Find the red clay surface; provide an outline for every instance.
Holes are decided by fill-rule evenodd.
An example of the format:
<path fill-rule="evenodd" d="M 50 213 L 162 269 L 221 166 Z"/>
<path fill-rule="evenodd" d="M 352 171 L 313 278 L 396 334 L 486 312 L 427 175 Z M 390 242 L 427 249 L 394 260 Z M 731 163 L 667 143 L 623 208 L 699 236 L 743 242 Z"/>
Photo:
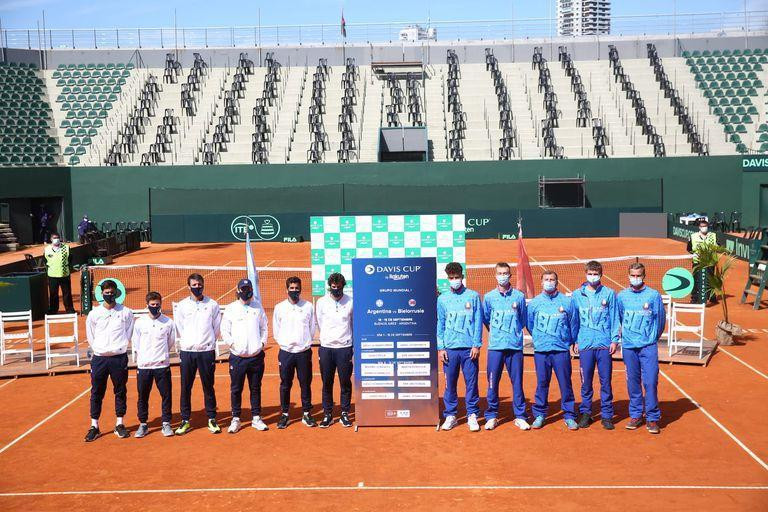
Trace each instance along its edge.
<path fill-rule="evenodd" d="M 309 429 L 297 422 L 280 432 L 275 425 L 279 408 L 276 351 L 271 338 L 263 387 L 263 415 L 271 430 L 260 433 L 248 427 L 236 435 L 211 435 L 204 427 L 203 397 L 198 383 L 193 394 L 193 424 L 196 428 L 186 436 L 167 439 L 159 435 L 159 398 L 155 392 L 150 402 L 151 434 L 146 438 L 121 440 L 110 434 L 87 446 L 82 440 L 88 425 L 88 374 L 79 374 L 0 381 L 0 510 L 107 510 L 146 509 L 240 510 L 247 508 L 381 510 L 395 507 L 422 510 L 540 509 L 545 510 L 621 509 L 682 510 L 768 510 L 768 437 L 766 431 L 768 376 L 768 312 L 737 304 L 746 276 L 746 264 L 739 262 L 729 282 L 732 320 L 751 330 L 744 344 L 717 351 L 708 367 L 663 366 L 659 387 L 663 419 L 661 436 L 625 429 L 628 403 L 622 363 L 615 364 L 613 380 L 618 429 L 609 433 L 596 425 L 578 432 L 566 432 L 559 411 L 559 393 L 554 383 L 550 391 L 550 418 L 542 431 L 519 432 L 510 422 L 510 384 L 502 379 L 502 425 L 493 432 L 470 433 L 463 418 L 453 432 L 435 432 L 434 428 L 366 428 L 356 433 L 335 423 L 329 430 Z M 596 239 L 532 240 L 525 240 L 529 254 L 537 261 L 643 254 L 682 254 L 685 245 L 670 240 Z M 244 265 L 242 245 L 209 244 L 197 246 L 155 245 L 121 258 L 118 263 L 165 263 L 205 265 Z M 256 249 L 257 266 L 309 266 L 309 244 L 259 244 Z M 516 242 L 470 240 L 467 251 L 470 264 L 514 260 Z M 221 425 L 229 422 L 229 379 L 226 365 L 218 364 L 216 385 Z M 135 380 L 131 374 L 126 421 L 132 432 L 137 427 Z M 535 388 L 532 359 L 526 358 L 524 386 L 529 405 Z M 113 399 L 107 391 L 101 430 L 109 432 L 114 422 Z M 719 306 L 707 309 L 707 337 L 720 316 Z M 174 424 L 178 423 L 178 371 L 174 368 Z M 299 419 L 298 390 L 294 385 L 292 418 Z M 320 378 L 313 379 L 313 402 L 320 403 Z M 578 361 L 574 361 L 573 387 L 579 386 Z M 481 396 L 485 396 L 485 373 L 480 378 Z M 250 418 L 245 395 L 243 418 Z"/>

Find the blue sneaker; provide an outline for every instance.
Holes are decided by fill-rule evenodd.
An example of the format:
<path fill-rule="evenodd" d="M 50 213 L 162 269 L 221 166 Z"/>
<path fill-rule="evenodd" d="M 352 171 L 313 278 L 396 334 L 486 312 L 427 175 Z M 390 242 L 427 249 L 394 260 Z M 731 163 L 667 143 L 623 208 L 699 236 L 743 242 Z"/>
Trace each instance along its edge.
<path fill-rule="evenodd" d="M 540 429 L 542 428 L 544 424 L 545 418 L 544 416 L 536 416 L 533 423 L 532 422 L 531 427 L 534 429 Z"/>
<path fill-rule="evenodd" d="M 578 424 L 577 423 L 574 419 L 568 418 L 569 419 L 565 419 L 565 423 L 568 429 L 572 431 L 578 430 L 579 428 Z"/>

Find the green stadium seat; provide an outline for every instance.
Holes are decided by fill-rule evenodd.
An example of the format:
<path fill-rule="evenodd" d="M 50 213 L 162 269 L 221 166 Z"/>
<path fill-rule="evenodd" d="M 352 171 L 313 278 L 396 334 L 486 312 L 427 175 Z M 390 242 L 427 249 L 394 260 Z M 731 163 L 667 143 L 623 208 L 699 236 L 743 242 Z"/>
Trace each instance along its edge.
<path fill-rule="evenodd" d="M 682 52 L 682 57 L 685 58 L 690 58 L 691 56 L 691 52 L 686 50 Z"/>
<path fill-rule="evenodd" d="M 57 70 L 61 72 L 67 69 L 67 66 L 64 64 L 60 64 L 57 66 Z"/>
<path fill-rule="evenodd" d="M 738 124 L 735 129 L 736 133 L 747 133 L 747 129 L 746 128 L 743 124 Z"/>
<path fill-rule="evenodd" d="M 697 58 L 701 56 L 701 52 L 698 50 L 694 50 L 691 54 L 692 57 L 696 57 Z"/>
<path fill-rule="evenodd" d="M 69 142 L 70 147 L 75 147 L 79 146 L 81 142 L 80 138 L 75 136 L 70 139 Z"/>
<path fill-rule="evenodd" d="M 71 156 L 69 160 L 69 165 L 72 166 L 78 165 L 80 162 L 80 161 L 79 157 L 75 156 Z"/>
<path fill-rule="evenodd" d="M 75 129 L 71 128 L 69 128 L 65 130 L 64 136 L 70 138 L 68 137 L 73 137 L 77 134 L 76 133 Z"/>
<path fill-rule="evenodd" d="M 753 120 L 752 122 L 751 116 L 747 114 L 747 115 L 742 116 L 741 122 L 745 124 L 752 124 Z"/>
<path fill-rule="evenodd" d="M 741 143 L 740 143 L 736 145 L 736 151 L 741 154 L 744 154 L 748 152 L 748 150 L 745 144 Z"/>
<path fill-rule="evenodd" d="M 63 153 L 64 156 L 67 156 L 74 155 L 74 148 L 70 146 L 66 147 Z"/>
<path fill-rule="evenodd" d="M 768 133 L 768 124 L 764 123 L 762 123 L 757 130 L 758 133 Z"/>
<path fill-rule="evenodd" d="M 81 156 L 85 155 L 87 151 L 85 147 L 81 146 L 76 148 L 75 149 L 75 155 L 77 156 Z"/>
<path fill-rule="evenodd" d="M 741 102 L 741 105 L 751 105 L 753 104 L 750 98 L 748 97 L 744 97 Z M 738 99 L 736 98 L 735 98 L 736 100 Z"/>
<path fill-rule="evenodd" d="M 115 69 L 115 64 L 113 63 L 110 63 L 106 64 L 106 70 L 110 70 L 110 71 Z"/>
<path fill-rule="evenodd" d="M 726 135 L 730 135 L 735 133 L 735 130 L 733 126 L 729 124 L 725 124 L 724 126 L 724 130 L 723 130 Z"/>
<path fill-rule="evenodd" d="M 768 142 L 768 133 L 761 133 L 758 139 L 758 142 Z"/>

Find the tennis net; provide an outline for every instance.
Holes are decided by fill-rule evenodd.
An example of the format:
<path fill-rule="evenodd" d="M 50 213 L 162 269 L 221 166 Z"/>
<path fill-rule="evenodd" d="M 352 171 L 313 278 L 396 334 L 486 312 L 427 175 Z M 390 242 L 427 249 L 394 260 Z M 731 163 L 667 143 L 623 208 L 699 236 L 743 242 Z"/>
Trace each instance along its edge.
<path fill-rule="evenodd" d="M 113 265 L 89 267 L 93 289 L 101 280 L 109 278 L 119 280 L 125 287 L 127 295 L 124 304 L 133 309 L 145 308 L 145 294 L 152 290 L 161 293 L 164 299 L 164 309 L 171 310 L 171 304 L 188 296 L 187 277 L 194 272 L 205 278 L 205 294 L 223 304 L 236 300 L 235 291 L 237 282 L 246 276 L 246 267 L 143 264 L 129 265 Z M 661 278 L 670 269 L 676 267 L 691 267 L 691 254 L 667 256 L 651 255 L 594 258 L 604 266 L 603 284 L 618 290 L 628 286 L 628 265 L 638 261 L 646 266 L 646 284 L 661 291 Z M 309 290 L 311 281 L 311 268 L 266 267 L 259 269 L 259 284 L 264 308 L 270 310 L 286 297 L 285 282 L 289 276 L 298 276 L 302 280 L 305 290 Z M 556 261 L 531 261 L 535 291 L 540 292 L 540 275 L 545 270 L 553 270 L 558 273 L 561 291 L 570 292 L 578 288 L 584 281 L 584 269 L 587 259 Z M 467 265 L 466 285 L 482 294 L 496 286 L 495 264 Z M 511 264 L 512 282 L 516 282 L 517 264 Z M 82 290 L 84 294 L 93 290 Z"/>

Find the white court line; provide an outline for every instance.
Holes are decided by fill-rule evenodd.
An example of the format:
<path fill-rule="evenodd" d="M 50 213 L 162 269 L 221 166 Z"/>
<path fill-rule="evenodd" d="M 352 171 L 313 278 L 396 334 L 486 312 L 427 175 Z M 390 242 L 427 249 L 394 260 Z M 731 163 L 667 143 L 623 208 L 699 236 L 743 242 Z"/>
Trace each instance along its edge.
<path fill-rule="evenodd" d="M 758 370 L 740 358 L 729 352 L 722 347 L 718 345 L 718 350 L 724 353 L 737 361 L 756 373 L 762 377 L 768 380 L 768 375 Z"/>
<path fill-rule="evenodd" d="M 276 260 L 271 260 L 271 261 L 262 267 L 260 268 L 265 268 L 270 266 L 276 262 Z"/>
<path fill-rule="evenodd" d="M 0 493 L 0 497 L 29 497 L 52 496 L 81 495 L 120 495 L 143 494 L 178 494 L 201 493 L 247 492 L 327 492 L 350 491 L 425 491 L 470 490 L 516 491 L 525 490 L 713 490 L 736 491 L 768 491 L 768 486 L 726 485 L 569 485 L 423 485 L 401 486 L 375 486 L 365 485 L 361 482 L 354 486 L 306 486 L 284 487 L 222 487 L 200 488 L 144 489 L 86 490 L 19 492 L 10 492 Z"/>
<path fill-rule="evenodd" d="M 13 377 L 13 378 L 6 382 L 0 385 L 0 389 L 1 389 L 6 386 L 12 383 L 17 380 L 17 377 Z"/>
<path fill-rule="evenodd" d="M 74 403 L 91 390 L 90 386 L 74 398 L 42 420 L 18 437 L 9 443 L 0 450 L 0 454 L 1 454 L 17 443 L 30 434 L 35 430 L 57 415 L 65 409 Z"/>
<path fill-rule="evenodd" d="M 749 455 L 767 471 L 768 471 L 768 464 L 764 461 L 751 450 L 740 440 L 724 426 L 702 406 L 697 402 L 685 391 L 670 377 L 664 371 L 660 369 L 661 375 L 669 382 L 686 398 L 700 410 L 704 414 L 718 427 L 744 450 Z"/>

